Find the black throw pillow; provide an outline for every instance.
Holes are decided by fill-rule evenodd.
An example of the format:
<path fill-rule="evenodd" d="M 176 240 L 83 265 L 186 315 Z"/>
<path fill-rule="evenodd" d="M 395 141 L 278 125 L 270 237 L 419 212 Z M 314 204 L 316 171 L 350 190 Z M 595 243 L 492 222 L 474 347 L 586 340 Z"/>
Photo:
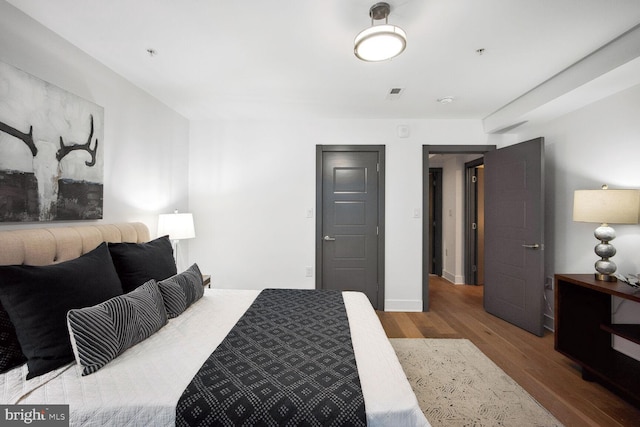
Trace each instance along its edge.
<path fill-rule="evenodd" d="M 159 281 L 166 279 L 177 274 L 177 270 L 173 254 L 173 249 L 168 236 L 163 236 L 149 242 L 143 243 L 109 243 L 109 250 L 122 285 L 124 293 L 128 293 L 152 279 Z"/>
<path fill-rule="evenodd" d="M 22 352 L 13 323 L 11 322 L 8 314 L 2 305 L 0 303 L 0 373 L 3 373 L 13 368 L 26 362 L 26 358 Z"/>
<path fill-rule="evenodd" d="M 74 360 L 74 356 L 67 327 L 66 317 L 69 310 L 95 305 L 122 294 L 122 288 L 113 264 L 106 244 L 102 243 L 94 250 L 76 259 L 48 266 L 0 266 L 0 299 L 14 326 L 22 351 L 26 357 L 29 370 L 28 379 L 44 374 Z"/>

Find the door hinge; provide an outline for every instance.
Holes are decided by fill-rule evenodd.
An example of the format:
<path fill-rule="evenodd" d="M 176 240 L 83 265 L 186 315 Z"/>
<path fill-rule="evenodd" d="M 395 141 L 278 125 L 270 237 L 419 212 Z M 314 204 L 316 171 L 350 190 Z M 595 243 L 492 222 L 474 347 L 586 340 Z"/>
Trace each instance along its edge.
<path fill-rule="evenodd" d="M 376 235 L 379 235 L 379 228 L 377 225 L 376 230 Z"/>
<path fill-rule="evenodd" d="M 379 172 L 379 166 L 380 166 L 378 162 L 376 165 L 376 171 Z"/>

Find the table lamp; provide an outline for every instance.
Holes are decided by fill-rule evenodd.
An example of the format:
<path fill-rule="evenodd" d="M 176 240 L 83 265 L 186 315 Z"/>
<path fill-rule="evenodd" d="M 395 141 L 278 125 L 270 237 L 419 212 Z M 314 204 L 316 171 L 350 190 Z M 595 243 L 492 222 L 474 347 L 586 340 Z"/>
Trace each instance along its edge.
<path fill-rule="evenodd" d="M 604 184 L 600 190 L 578 190 L 574 191 L 573 221 L 598 223 L 602 224 L 594 232 L 595 237 L 601 242 L 594 247 L 596 254 L 602 258 L 595 263 L 595 280 L 613 282 L 617 280 L 613 275 L 617 268 L 615 263 L 609 259 L 616 254 L 616 249 L 609 242 L 616 237 L 615 230 L 608 224 L 638 224 L 640 220 L 640 190 L 630 189 L 611 190 Z"/>
<path fill-rule="evenodd" d="M 194 238 L 195 234 L 193 215 L 190 213 L 178 213 L 177 209 L 171 214 L 160 214 L 158 224 L 158 236 L 168 235 L 174 247 L 174 258 L 176 261 L 176 266 L 178 263 L 178 244 L 180 240 Z"/>

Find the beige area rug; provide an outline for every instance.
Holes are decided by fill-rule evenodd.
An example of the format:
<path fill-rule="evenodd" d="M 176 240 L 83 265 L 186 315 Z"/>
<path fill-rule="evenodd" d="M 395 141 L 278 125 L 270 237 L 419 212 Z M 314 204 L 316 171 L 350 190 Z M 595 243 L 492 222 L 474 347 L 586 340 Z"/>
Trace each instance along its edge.
<path fill-rule="evenodd" d="M 392 344 L 418 399 L 419 404 L 429 422 L 434 426 L 563 426 L 551 414 L 467 339 L 390 339 Z"/>

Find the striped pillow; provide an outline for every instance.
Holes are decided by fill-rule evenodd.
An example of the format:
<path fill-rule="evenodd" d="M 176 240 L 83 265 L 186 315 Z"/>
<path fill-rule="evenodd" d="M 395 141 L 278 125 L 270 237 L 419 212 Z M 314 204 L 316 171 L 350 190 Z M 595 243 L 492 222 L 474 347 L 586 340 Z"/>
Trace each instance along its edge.
<path fill-rule="evenodd" d="M 157 283 L 163 297 L 166 311 L 169 318 L 175 318 L 183 312 L 192 304 L 203 296 L 204 292 L 203 280 L 202 275 L 196 263 L 183 272 Z"/>
<path fill-rule="evenodd" d="M 164 326 L 167 322 L 167 316 L 162 298 L 155 280 L 150 280 L 130 293 L 112 298 L 95 306 L 70 310 L 67 315 L 67 322 L 73 350 L 77 363 L 83 368 L 82 375 L 88 375 L 95 372 L 129 348 L 144 340 Z"/>

